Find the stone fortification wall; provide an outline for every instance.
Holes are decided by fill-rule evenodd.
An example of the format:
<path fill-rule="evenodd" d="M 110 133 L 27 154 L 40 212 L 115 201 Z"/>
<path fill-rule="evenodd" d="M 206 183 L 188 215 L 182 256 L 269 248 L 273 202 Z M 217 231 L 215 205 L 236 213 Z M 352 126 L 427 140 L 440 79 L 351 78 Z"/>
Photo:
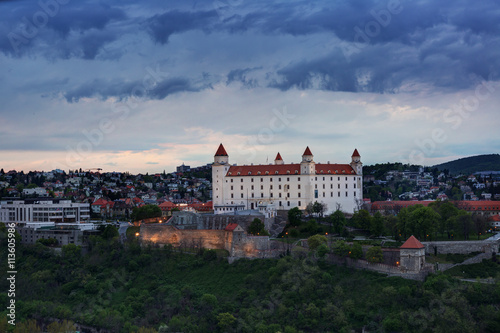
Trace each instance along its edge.
<path fill-rule="evenodd" d="M 264 215 L 260 214 L 248 215 L 236 215 L 214 214 L 200 214 L 192 212 L 178 211 L 180 212 L 174 212 L 171 220 L 169 220 L 169 224 L 173 225 L 180 229 L 202 229 L 221 230 L 225 229 L 228 224 L 233 223 L 238 223 L 245 231 L 249 227 L 252 221 L 257 218 L 266 223 L 266 227 L 273 223 L 274 219 L 265 219 Z"/>
<path fill-rule="evenodd" d="M 499 246 L 499 242 L 489 241 L 438 241 L 434 242 L 421 242 L 425 247 L 426 254 L 446 254 L 450 253 L 463 254 L 468 254 L 474 252 L 494 252 L 498 253 Z"/>
<path fill-rule="evenodd" d="M 200 230 L 178 229 L 171 225 L 159 224 L 152 225 L 142 224 L 140 230 L 140 237 L 141 241 L 149 241 L 160 244 L 172 244 L 173 246 L 200 247 L 211 249 L 225 249 L 226 239 L 226 232 L 223 230 Z"/>

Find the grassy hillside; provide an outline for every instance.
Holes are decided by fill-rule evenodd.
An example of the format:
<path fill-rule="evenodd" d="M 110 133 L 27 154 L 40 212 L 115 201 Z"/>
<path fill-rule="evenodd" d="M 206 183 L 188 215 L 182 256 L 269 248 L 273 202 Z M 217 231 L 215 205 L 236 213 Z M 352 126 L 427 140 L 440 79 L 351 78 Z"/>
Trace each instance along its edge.
<path fill-rule="evenodd" d="M 133 242 L 125 246 L 114 240 L 105 240 L 94 238 L 89 254 L 84 255 L 74 246 L 64 247 L 62 255 L 57 255 L 43 245 L 18 247 L 17 314 L 18 326 L 30 319 L 63 318 L 116 332 L 158 332 L 160 327 L 162 332 L 288 332 L 361 332 L 363 327 L 371 332 L 500 332 L 500 285 L 465 284 L 447 275 L 431 275 L 425 283 L 384 276 L 373 272 L 359 271 L 340 266 L 330 265 L 313 257 L 254 260 L 241 260 L 231 265 L 209 252 L 191 255 L 172 252 L 170 248 L 142 248 Z M 6 257 L 5 235 L 0 235 L 0 255 Z M 7 280 L 1 279 L 0 287 L 3 291 L 8 289 Z M 7 303 L 6 292 L 0 295 L 1 304 Z M 5 309 L 0 324 L 0 330 L 5 327 Z M 0 267 L 6 272 L 5 260 L 1 260 Z"/>
<path fill-rule="evenodd" d="M 500 154 L 489 154 L 487 155 L 481 155 L 463 158 L 456 160 L 436 165 L 433 167 L 437 167 L 440 170 L 448 169 L 452 174 L 469 174 L 480 171 L 500 171 Z"/>

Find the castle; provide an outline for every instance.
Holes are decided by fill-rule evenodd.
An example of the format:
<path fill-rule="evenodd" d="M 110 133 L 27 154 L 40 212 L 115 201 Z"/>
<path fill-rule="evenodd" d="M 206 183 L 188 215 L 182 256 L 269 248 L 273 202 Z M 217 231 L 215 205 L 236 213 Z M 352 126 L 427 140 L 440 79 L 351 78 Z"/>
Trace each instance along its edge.
<path fill-rule="evenodd" d="M 308 204 L 317 201 L 327 205 L 327 213 L 331 213 L 339 207 L 344 212 L 352 213 L 357 210 L 362 199 L 362 165 L 358 151 L 354 150 L 349 164 L 342 164 L 318 163 L 314 162 L 311 150 L 307 147 L 302 155 L 302 161 L 298 163 L 286 164 L 278 152 L 273 164 L 265 165 L 229 165 L 229 157 L 221 142 L 215 154 L 212 169 L 212 175 L 213 205 L 215 214 L 233 213 L 242 210 L 270 208 L 276 210 L 288 210 L 295 207 L 304 210 Z"/>

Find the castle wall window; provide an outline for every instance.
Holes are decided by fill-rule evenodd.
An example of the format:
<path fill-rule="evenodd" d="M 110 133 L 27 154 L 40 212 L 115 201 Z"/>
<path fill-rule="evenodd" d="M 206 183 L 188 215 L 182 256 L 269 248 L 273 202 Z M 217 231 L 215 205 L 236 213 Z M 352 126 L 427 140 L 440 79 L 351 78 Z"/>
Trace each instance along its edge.
<path fill-rule="evenodd" d="M 241 198 L 243 198 L 244 197 L 242 192 L 241 194 Z"/>
<path fill-rule="evenodd" d="M 278 181 L 281 182 L 281 178 L 278 178 Z"/>
<path fill-rule="evenodd" d="M 263 192 L 262 194 L 261 192 L 261 198 L 265 197 L 264 196 Z"/>
<path fill-rule="evenodd" d="M 279 185 L 279 189 L 281 190 L 282 189 L 282 185 Z"/>
<path fill-rule="evenodd" d="M 300 181 L 300 177 L 298 177 L 298 181 Z M 287 180 L 288 182 L 288 179 Z"/>
<path fill-rule="evenodd" d="M 251 178 L 251 182 L 254 182 L 254 178 Z"/>
<path fill-rule="evenodd" d="M 272 176 L 270 179 L 270 182 L 274 181 L 273 180 Z"/>
<path fill-rule="evenodd" d="M 233 179 L 231 179 L 230 181 L 232 184 L 233 180 Z"/>
<path fill-rule="evenodd" d="M 273 197 L 273 193 L 271 191 L 270 195 L 271 199 Z"/>
<path fill-rule="evenodd" d="M 298 206 L 301 206 L 301 201 L 298 201 Z"/>
<path fill-rule="evenodd" d="M 260 182 L 263 182 L 263 178 L 260 178 Z"/>
<path fill-rule="evenodd" d="M 315 181 L 317 181 L 317 177 L 315 177 Z"/>
<path fill-rule="evenodd" d="M 287 206 L 290 206 L 290 201 L 287 201 Z"/>
<path fill-rule="evenodd" d="M 341 196 L 341 192 L 339 190 L 338 195 L 339 198 Z"/>
<path fill-rule="evenodd" d="M 317 189 L 317 184 L 315 184 L 315 189 Z"/>
<path fill-rule="evenodd" d="M 356 184 L 354 184 L 354 188 L 356 188 Z"/>
<path fill-rule="evenodd" d="M 317 197 L 318 199 L 318 190 L 317 191 L 316 189 L 314 193 L 316 194 L 314 194 L 316 199 Z"/>
<path fill-rule="evenodd" d="M 323 189 L 325 189 L 325 184 L 323 184 Z"/>
<path fill-rule="evenodd" d="M 243 182 L 243 178 L 242 177 L 241 182 Z"/>
<path fill-rule="evenodd" d="M 254 190 L 254 185 L 251 185 L 251 190 Z"/>
<path fill-rule="evenodd" d="M 346 182 L 348 179 L 348 177 L 345 177 Z"/>
<path fill-rule="evenodd" d="M 234 198 L 234 194 L 232 192 L 231 194 L 231 198 Z"/>
<path fill-rule="evenodd" d="M 325 181 L 325 177 L 323 177 L 323 181 Z"/>
<path fill-rule="evenodd" d="M 251 196 L 253 199 L 254 197 L 254 193 L 252 191 Z"/>
<path fill-rule="evenodd" d="M 291 181 L 290 180 L 289 176 L 288 178 L 287 176 L 287 182 Z M 299 180 L 300 182 L 300 177 Z"/>
<path fill-rule="evenodd" d="M 241 190 L 243 190 L 243 186 L 241 186 Z"/>
<path fill-rule="evenodd" d="M 345 184 L 346 189 L 348 189 L 348 184 Z"/>
<path fill-rule="evenodd" d="M 287 197 L 290 197 L 290 193 L 287 193 Z"/>
<path fill-rule="evenodd" d="M 298 189 L 301 189 L 301 185 L 299 183 L 298 185 Z"/>
<path fill-rule="evenodd" d="M 333 189 L 333 184 L 331 184 L 331 189 Z"/>
<path fill-rule="evenodd" d="M 340 189 L 340 184 L 338 184 L 338 189 Z"/>
<path fill-rule="evenodd" d="M 352 192 L 354 193 L 354 196 L 356 196 L 356 192 Z"/>
<path fill-rule="evenodd" d="M 333 192 L 331 192 L 331 197 L 333 197 Z"/>
<path fill-rule="evenodd" d="M 280 199 L 282 197 L 282 193 L 280 191 L 279 195 Z"/>
<path fill-rule="evenodd" d="M 261 185 L 261 190 L 263 190 L 263 185 Z"/>
<path fill-rule="evenodd" d="M 233 190 L 233 186 L 229 187 L 232 189 L 230 190 Z"/>
<path fill-rule="evenodd" d="M 298 197 L 300 198 L 301 197 L 301 193 L 299 191 L 298 193 Z"/>
<path fill-rule="evenodd" d="M 330 177 L 330 181 L 333 181 L 333 177 Z"/>
<path fill-rule="evenodd" d="M 323 193 L 323 197 L 325 197 L 326 196 L 324 191 Z"/>
<path fill-rule="evenodd" d="M 273 185 L 270 185 L 270 190 L 274 189 L 273 188 Z"/>
<path fill-rule="evenodd" d="M 346 192 L 346 197 L 348 197 L 348 192 L 346 190 L 345 194 Z"/>

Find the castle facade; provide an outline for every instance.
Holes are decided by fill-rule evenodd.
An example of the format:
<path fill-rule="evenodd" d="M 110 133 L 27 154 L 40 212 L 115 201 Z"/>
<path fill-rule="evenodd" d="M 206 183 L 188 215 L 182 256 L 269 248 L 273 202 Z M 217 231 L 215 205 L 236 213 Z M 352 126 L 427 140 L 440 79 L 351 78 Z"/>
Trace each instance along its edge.
<path fill-rule="evenodd" d="M 308 204 L 316 201 L 326 204 L 328 213 L 335 211 L 339 207 L 343 212 L 352 213 L 358 209 L 362 200 L 362 165 L 358 151 L 354 150 L 349 164 L 314 163 L 312 151 L 307 147 L 304 152 L 300 163 L 286 164 L 278 152 L 273 164 L 265 165 L 243 165 L 229 164 L 229 157 L 224 147 L 221 143 L 215 154 L 212 169 L 212 185 L 214 210 L 215 214 L 233 213 L 241 210 L 270 208 L 278 210 L 287 210 L 296 207 L 302 210 L 306 208 Z"/>

